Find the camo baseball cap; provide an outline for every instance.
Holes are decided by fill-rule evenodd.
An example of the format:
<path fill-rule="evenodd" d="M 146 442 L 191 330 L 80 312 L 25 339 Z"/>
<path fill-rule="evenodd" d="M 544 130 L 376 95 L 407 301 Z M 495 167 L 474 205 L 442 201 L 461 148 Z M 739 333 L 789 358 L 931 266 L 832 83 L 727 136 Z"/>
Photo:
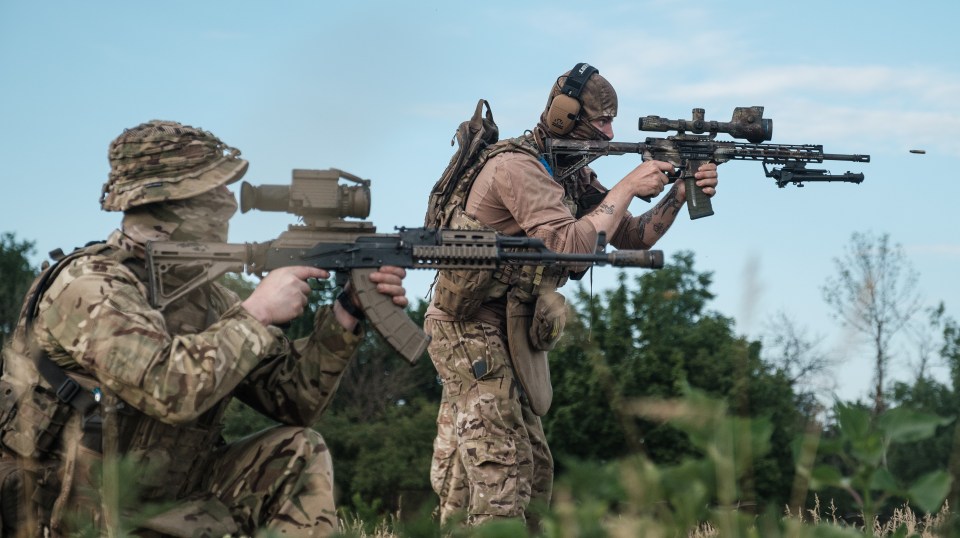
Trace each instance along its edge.
<path fill-rule="evenodd" d="M 248 169 L 248 161 L 239 158 L 240 151 L 225 144 L 210 132 L 171 121 L 154 120 L 126 130 L 110 144 L 108 154 L 111 169 L 107 181 L 103 187 L 100 201 L 102 209 L 109 211 L 124 211 L 130 208 L 157 202 L 188 199 L 216 188 L 239 180 Z"/>

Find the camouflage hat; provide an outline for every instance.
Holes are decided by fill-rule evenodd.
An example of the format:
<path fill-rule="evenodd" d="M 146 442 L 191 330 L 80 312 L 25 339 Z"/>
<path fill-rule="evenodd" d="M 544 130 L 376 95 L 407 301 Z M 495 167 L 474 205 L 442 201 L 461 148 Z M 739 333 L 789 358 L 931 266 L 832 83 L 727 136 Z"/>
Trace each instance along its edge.
<path fill-rule="evenodd" d="M 154 120 L 130 129 L 127 129 L 110 144 L 108 155 L 111 168 L 107 182 L 103 186 L 100 202 L 103 210 L 110 211 L 124 211 L 130 208 L 157 202 L 187 199 L 241 179 L 248 167 L 248 161 L 239 158 L 240 151 L 226 145 L 210 132 L 175 122 Z"/>

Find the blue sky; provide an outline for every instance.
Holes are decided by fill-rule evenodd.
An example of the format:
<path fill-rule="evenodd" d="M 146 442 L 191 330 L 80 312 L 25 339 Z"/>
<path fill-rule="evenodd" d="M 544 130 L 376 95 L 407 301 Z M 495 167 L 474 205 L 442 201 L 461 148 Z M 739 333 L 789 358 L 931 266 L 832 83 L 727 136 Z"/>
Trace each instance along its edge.
<path fill-rule="evenodd" d="M 863 171 L 864 184 L 816 184 L 778 189 L 755 162 L 724 163 L 713 217 L 692 222 L 682 217 L 658 247 L 667 253 L 693 250 L 698 270 L 714 272 L 714 309 L 735 319 L 737 332 L 757 339 L 777 312 L 785 312 L 839 362 L 831 377 L 841 398 L 865 397 L 870 387 L 869 350 L 834 322 L 820 292 L 853 232 L 890 233 L 920 276 L 920 291 L 928 305 L 944 301 L 949 316 L 959 316 L 960 288 L 955 279 L 960 250 L 954 201 L 960 199 L 960 187 L 953 173 L 960 142 L 953 132 L 960 121 L 960 54 L 955 26 L 960 10 L 956 2 L 925 2 L 910 8 L 899 2 L 565 2 L 249 2 L 36 2 L 3 0 L 0 11 L 0 229 L 37 243 L 36 264 L 54 247 L 67 249 L 107 235 L 119 223 L 119 215 L 100 212 L 97 200 L 108 171 L 106 145 L 124 129 L 151 119 L 170 119 L 211 130 L 252 162 L 245 179 L 256 184 L 289 182 L 292 168 L 339 168 L 373 180 L 372 220 L 383 233 L 398 225 L 421 226 L 428 191 L 449 160 L 451 135 L 481 97 L 489 100 L 503 136 L 514 136 L 535 124 L 554 78 L 580 61 L 592 62 L 618 89 L 621 110 L 615 125 L 617 141 L 640 141 L 635 119 L 648 114 L 687 119 L 693 107 L 705 108 L 707 118 L 728 121 L 734 106 L 762 105 L 774 125 L 772 143 L 822 143 L 830 153 L 870 153 L 871 164 L 829 163 L 832 172 Z M 284 215 L 249 213 L 233 219 L 230 238 L 234 242 L 268 240 L 293 222 Z M 609 187 L 639 160 L 622 156 L 598 160 L 594 167 Z M 897 346 L 895 377 L 907 380 L 914 344 L 904 338 Z M 423 297 L 432 275 L 418 271 L 407 280 L 412 298 Z M 613 280 L 614 272 L 602 269 L 593 276 L 596 289 Z M 637 214 L 650 206 L 639 200 L 631 208 Z"/>

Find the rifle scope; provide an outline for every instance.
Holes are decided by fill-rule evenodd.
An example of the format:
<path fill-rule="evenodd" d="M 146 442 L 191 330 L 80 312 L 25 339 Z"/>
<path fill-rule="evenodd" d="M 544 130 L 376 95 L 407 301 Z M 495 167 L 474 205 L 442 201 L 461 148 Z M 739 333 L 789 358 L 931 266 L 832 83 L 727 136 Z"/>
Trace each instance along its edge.
<path fill-rule="evenodd" d="M 240 201 L 241 212 L 245 213 L 251 209 L 255 209 L 263 211 L 286 212 L 298 215 L 306 219 L 329 218 L 366 218 L 370 211 L 370 181 L 336 169 L 322 170 L 294 169 L 291 185 L 270 185 L 254 186 L 245 181 L 241 184 Z M 356 186 L 349 186 L 338 183 L 341 177 L 360 184 Z"/>
<path fill-rule="evenodd" d="M 772 140 L 772 120 L 762 118 L 764 106 L 755 106 L 751 107 L 735 107 L 731 122 L 704 121 L 705 109 L 695 107 L 692 111 L 692 120 L 671 120 L 657 116 L 648 116 L 639 119 L 639 130 L 660 132 L 675 131 L 682 135 L 686 132 L 697 134 L 710 133 L 711 137 L 719 133 L 727 133 L 736 138 L 743 138 L 752 143 L 757 143 Z"/>

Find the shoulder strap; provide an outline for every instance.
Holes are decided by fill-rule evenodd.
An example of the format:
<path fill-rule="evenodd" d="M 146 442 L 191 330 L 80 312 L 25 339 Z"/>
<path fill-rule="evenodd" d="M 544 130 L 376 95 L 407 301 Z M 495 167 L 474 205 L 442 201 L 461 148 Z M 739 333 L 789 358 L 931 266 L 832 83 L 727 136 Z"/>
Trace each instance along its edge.
<path fill-rule="evenodd" d="M 496 143 L 499 138 L 499 131 L 494 121 L 489 103 L 483 99 L 478 101 L 474 114 L 470 119 L 460 124 L 450 145 L 457 143 L 458 147 L 440 178 L 432 189 L 423 226 L 430 228 L 443 228 L 449 216 L 446 210 L 455 194 L 464 190 L 463 180 L 475 166 L 478 159 L 486 148 Z"/>
<path fill-rule="evenodd" d="M 86 391 L 74 380 L 67 375 L 64 369 L 57 364 L 37 345 L 36 340 L 28 335 L 38 313 L 40 300 L 43 294 L 56 277 L 69 262 L 83 256 L 99 254 L 108 248 L 101 242 L 95 242 L 74 251 L 68 255 L 60 257 L 41 274 L 26 301 L 22 314 L 25 318 L 25 325 L 29 340 L 29 351 L 39 373 L 55 391 L 56 396 L 59 400 L 72 406 L 85 417 L 99 403 L 94 395 Z"/>

